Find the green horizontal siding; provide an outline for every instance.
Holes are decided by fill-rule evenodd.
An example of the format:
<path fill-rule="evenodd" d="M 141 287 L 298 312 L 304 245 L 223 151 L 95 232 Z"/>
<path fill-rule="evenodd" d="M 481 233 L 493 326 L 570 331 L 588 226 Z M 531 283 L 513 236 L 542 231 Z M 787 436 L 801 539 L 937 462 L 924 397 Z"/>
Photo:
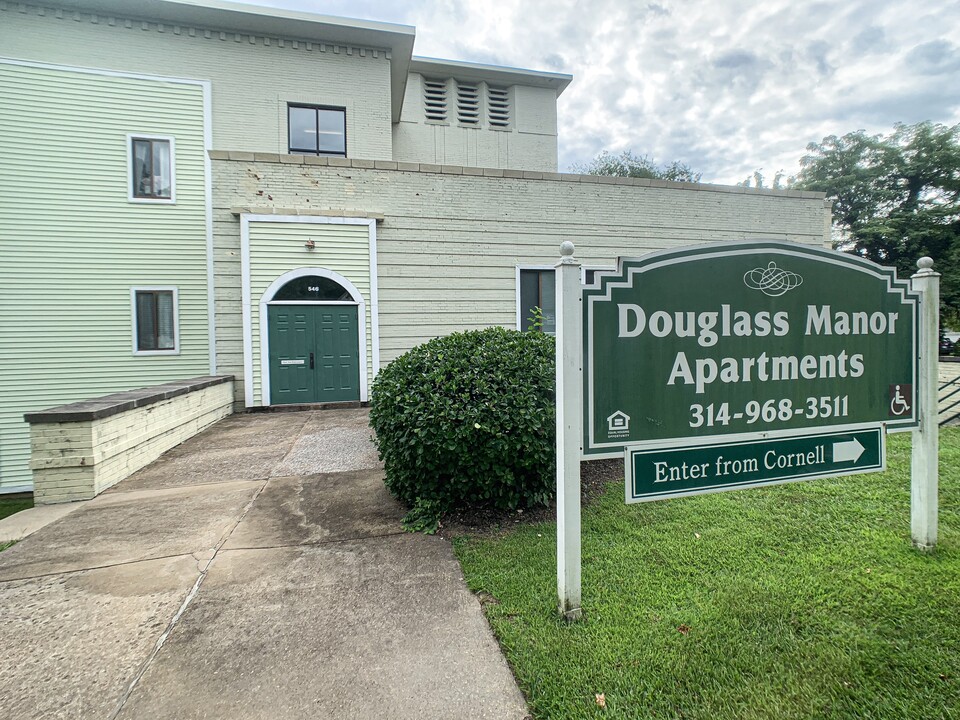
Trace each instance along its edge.
<path fill-rule="evenodd" d="M 277 278 L 287 272 L 303 267 L 324 268 L 340 274 L 354 284 L 363 297 L 365 302 L 366 346 L 364 353 L 366 359 L 368 383 L 373 376 L 371 333 L 370 261 L 369 228 L 365 225 L 310 223 L 254 222 L 249 223 L 251 311 L 253 363 L 252 380 L 255 406 L 261 405 L 261 366 L 259 302 L 264 293 Z M 317 244 L 315 250 L 307 251 L 303 245 L 311 239 Z"/>
<path fill-rule="evenodd" d="M 28 425 L 21 420 L 24 413 L 121 390 L 204 374 L 209 371 L 203 87 L 199 85 L 0 64 L 0 276 L 0 489 L 30 484 Z M 128 203 L 127 133 L 171 136 L 175 139 L 176 205 Z M 180 355 L 134 357 L 132 350 L 133 324 L 130 293 L 133 286 L 177 286 L 179 293 Z"/>

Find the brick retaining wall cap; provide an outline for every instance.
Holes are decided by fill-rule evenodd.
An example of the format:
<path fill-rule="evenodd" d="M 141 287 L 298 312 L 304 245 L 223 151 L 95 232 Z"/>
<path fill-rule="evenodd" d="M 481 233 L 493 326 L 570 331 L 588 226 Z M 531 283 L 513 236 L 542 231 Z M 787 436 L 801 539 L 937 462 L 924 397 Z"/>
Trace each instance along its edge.
<path fill-rule="evenodd" d="M 40 411 L 24 414 L 24 420 L 28 423 L 54 423 L 90 421 L 100 419 L 216 385 L 234 380 L 234 375 L 220 375 L 194 378 L 116 393 L 89 400 L 77 402 Z"/>

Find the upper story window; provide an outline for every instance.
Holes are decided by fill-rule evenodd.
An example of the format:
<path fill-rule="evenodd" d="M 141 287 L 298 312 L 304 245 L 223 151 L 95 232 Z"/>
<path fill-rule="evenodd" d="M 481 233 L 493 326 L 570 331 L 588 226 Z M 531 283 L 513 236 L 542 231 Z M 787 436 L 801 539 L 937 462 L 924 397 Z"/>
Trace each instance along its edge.
<path fill-rule="evenodd" d="M 447 81 L 424 78 L 423 83 L 423 91 L 425 115 L 427 120 L 438 121 L 443 121 L 447 120 Z"/>
<path fill-rule="evenodd" d="M 129 200 L 135 202 L 148 202 L 171 203 L 175 201 L 174 141 L 172 137 L 145 135 L 128 135 L 130 185 Z"/>
<path fill-rule="evenodd" d="M 304 154 L 346 156 L 346 136 L 345 109 L 319 106 L 288 105 L 289 152 L 293 154 Z"/>

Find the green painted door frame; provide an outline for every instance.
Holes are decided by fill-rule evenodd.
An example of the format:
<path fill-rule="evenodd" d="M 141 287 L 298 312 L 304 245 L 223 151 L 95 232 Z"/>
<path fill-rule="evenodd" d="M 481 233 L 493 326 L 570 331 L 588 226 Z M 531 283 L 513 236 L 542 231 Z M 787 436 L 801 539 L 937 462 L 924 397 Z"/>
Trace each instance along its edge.
<path fill-rule="evenodd" d="M 360 345 L 358 331 L 358 306 L 348 304 L 312 304 L 272 304 L 268 306 L 269 380 L 271 405 L 329 402 L 360 401 Z"/>

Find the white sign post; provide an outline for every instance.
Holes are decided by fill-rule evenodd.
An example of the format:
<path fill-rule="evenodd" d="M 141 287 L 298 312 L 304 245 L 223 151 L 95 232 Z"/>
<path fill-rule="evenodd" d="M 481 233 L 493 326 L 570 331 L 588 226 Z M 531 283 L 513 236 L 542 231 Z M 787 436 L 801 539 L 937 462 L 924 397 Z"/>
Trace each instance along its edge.
<path fill-rule="evenodd" d="M 938 399 L 937 394 L 939 303 L 939 274 L 933 271 L 933 259 L 924 256 L 917 263 L 919 270 L 912 278 L 912 289 L 920 293 L 920 339 L 918 377 L 919 426 L 912 431 L 911 486 L 911 540 L 918 549 L 928 551 L 936 546 L 938 531 Z"/>
<path fill-rule="evenodd" d="M 582 319 L 581 264 L 573 257 L 574 244 L 566 240 L 560 245 L 561 258 L 556 266 L 556 386 L 557 408 L 556 416 L 557 528 L 557 554 L 559 611 L 568 621 L 581 618 L 581 523 L 580 468 L 582 434 Z"/>

